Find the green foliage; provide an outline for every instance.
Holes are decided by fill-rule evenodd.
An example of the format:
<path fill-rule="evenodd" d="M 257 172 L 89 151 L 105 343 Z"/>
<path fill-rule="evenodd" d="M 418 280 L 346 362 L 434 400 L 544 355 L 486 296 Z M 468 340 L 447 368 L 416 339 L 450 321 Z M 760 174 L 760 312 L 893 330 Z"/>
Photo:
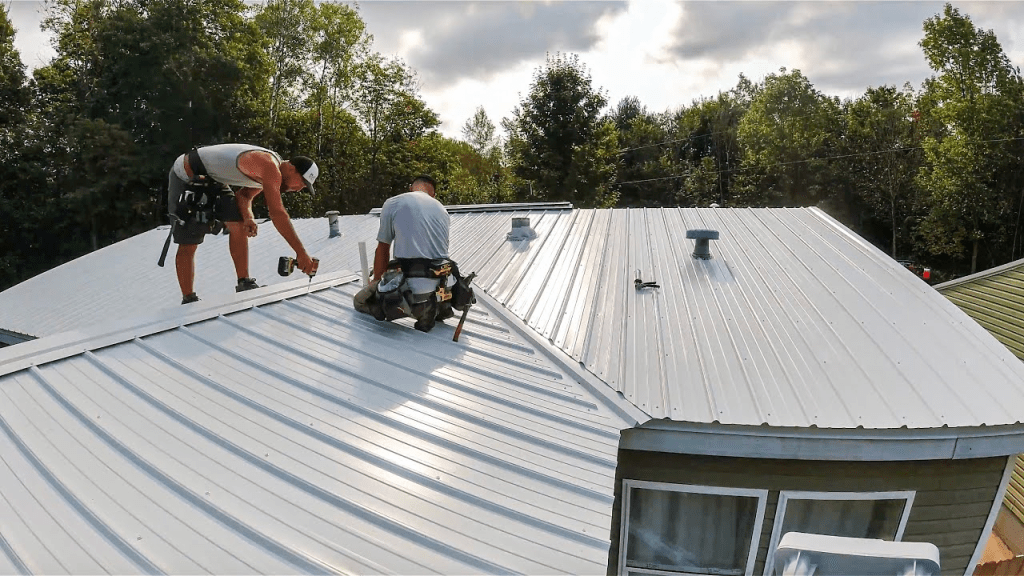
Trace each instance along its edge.
<path fill-rule="evenodd" d="M 663 112 L 650 111 L 637 97 L 626 97 L 611 109 L 578 56 L 555 54 L 536 70 L 526 95 L 502 122 L 504 140 L 481 107 L 463 127 L 464 142 L 439 135 L 440 118 L 421 98 L 416 72 L 400 60 L 377 54 L 357 6 L 311 0 L 273 0 L 256 4 L 235 0 L 49 0 L 45 28 L 52 32 L 57 56 L 27 80 L 6 11 L 0 4 L 0 214 L 0 289 L 86 252 L 164 222 L 167 167 L 191 146 L 229 141 L 251 142 L 275 149 L 285 157 L 308 154 L 321 165 L 316 194 L 286 194 L 285 204 L 292 217 L 320 216 L 329 209 L 362 214 L 405 189 L 416 173 L 429 172 L 439 181 L 438 197 L 450 204 L 566 199 L 578 206 L 820 206 L 891 253 L 925 260 L 946 277 L 1024 256 L 1024 84 L 991 31 L 976 29 L 967 16 L 949 5 L 924 23 L 920 46 L 935 74 L 918 90 L 880 86 L 844 103 L 820 93 L 801 72 L 783 69 L 755 83 L 741 74 L 734 89 Z"/>
<path fill-rule="evenodd" d="M 838 114 L 837 103 L 825 97 L 797 70 L 787 73 L 783 67 L 778 74 L 770 74 L 755 88 L 752 100 L 738 127 L 737 138 L 745 152 L 738 184 L 740 201 L 743 205 L 766 206 L 797 206 L 812 203 L 823 196 L 821 173 L 825 167 L 821 157 L 828 140 L 827 124 L 829 116 Z"/>
<path fill-rule="evenodd" d="M 577 56 L 556 54 L 547 58 L 545 65 L 536 69 L 529 93 L 514 110 L 511 118 L 502 122 L 508 134 L 507 152 L 516 162 L 516 175 L 532 183 L 533 194 L 552 200 L 570 200 L 582 206 L 597 206 L 609 201 L 616 196 L 610 175 L 614 173 L 615 155 L 615 132 L 612 123 L 608 129 L 598 120 L 607 100 L 601 91 L 593 88 L 590 74 Z"/>
<path fill-rule="evenodd" d="M 625 206 L 653 206 L 673 204 L 676 185 L 672 179 L 658 180 L 671 174 L 673 167 L 666 159 L 670 151 L 661 144 L 669 139 L 666 119 L 650 113 L 636 97 L 626 97 L 619 102 L 607 119 L 615 127 L 619 144 L 617 181 L 622 183 L 619 188 L 619 204 Z"/>
<path fill-rule="evenodd" d="M 721 93 L 715 98 L 702 99 L 695 102 L 689 107 L 681 109 L 673 116 L 671 127 L 671 156 L 667 159 L 673 170 L 683 175 L 683 179 L 675 180 L 674 200 L 677 204 L 685 206 L 706 206 L 713 203 L 723 206 L 730 204 L 733 194 L 734 182 L 742 161 L 742 149 L 738 140 L 739 121 L 744 117 L 749 101 L 742 91 L 752 89 L 742 76 L 737 88 L 727 93 Z"/>
<path fill-rule="evenodd" d="M 924 139 L 926 162 L 917 175 L 917 183 L 926 192 L 928 211 L 922 229 L 930 251 L 937 254 L 970 256 L 970 271 L 976 271 L 982 243 L 1006 243 L 1005 232 L 1020 183 L 1009 183 L 999 177 L 1000 159 L 1007 139 L 1020 135 L 1007 120 L 1006 110 L 1013 110 L 1016 88 L 1021 82 L 992 31 L 976 29 L 969 18 L 947 3 L 942 15 L 929 18 L 924 25 L 925 36 L 921 44 L 929 64 L 937 74 L 926 82 L 923 96 L 929 116 L 940 129 Z"/>
<path fill-rule="evenodd" d="M 466 121 L 462 129 L 462 133 L 464 138 L 477 153 L 482 155 L 487 154 L 497 144 L 496 129 L 495 125 L 491 122 L 482 106 L 477 108 L 473 117 Z"/>
<path fill-rule="evenodd" d="M 872 154 L 856 156 L 843 164 L 843 168 L 850 177 L 856 192 L 870 207 L 878 220 L 887 224 L 890 230 L 890 253 L 895 259 L 898 255 L 901 238 L 910 232 L 904 224 L 912 214 L 916 198 L 914 176 L 922 165 L 921 134 L 913 93 L 909 90 L 899 91 L 894 87 L 884 86 L 879 88 L 869 88 L 864 96 L 851 103 L 847 110 L 846 147 L 843 151 L 855 154 L 859 150 L 870 150 Z"/>

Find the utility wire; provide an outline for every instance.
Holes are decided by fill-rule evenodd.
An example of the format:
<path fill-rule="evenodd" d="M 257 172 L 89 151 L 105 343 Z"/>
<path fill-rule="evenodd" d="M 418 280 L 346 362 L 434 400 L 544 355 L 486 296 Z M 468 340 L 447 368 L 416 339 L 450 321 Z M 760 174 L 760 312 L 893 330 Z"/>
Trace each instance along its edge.
<path fill-rule="evenodd" d="M 873 155 L 915 150 L 923 150 L 923 146 L 916 146 L 887 150 L 863 152 L 817 158 L 811 158 L 758 166 L 743 167 L 704 173 L 708 175 L 718 175 L 746 170 L 792 165 L 821 160 L 830 160 Z M 634 184 L 688 177 L 689 173 L 661 177 L 615 183 L 619 185 Z M 980 144 L 1013 141 L 1024 140 L 1023 136 L 979 141 L 967 142 L 973 144 Z"/>

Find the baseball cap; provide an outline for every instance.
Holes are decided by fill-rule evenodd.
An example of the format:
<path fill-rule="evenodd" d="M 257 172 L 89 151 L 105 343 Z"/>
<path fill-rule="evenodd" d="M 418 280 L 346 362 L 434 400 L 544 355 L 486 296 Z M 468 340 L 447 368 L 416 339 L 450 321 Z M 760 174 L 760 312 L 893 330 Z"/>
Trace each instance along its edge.
<path fill-rule="evenodd" d="M 313 184 L 318 175 L 319 171 L 318 167 L 312 159 L 304 156 L 297 156 L 289 160 L 301 176 L 306 186 L 310 193 L 315 193 Z"/>

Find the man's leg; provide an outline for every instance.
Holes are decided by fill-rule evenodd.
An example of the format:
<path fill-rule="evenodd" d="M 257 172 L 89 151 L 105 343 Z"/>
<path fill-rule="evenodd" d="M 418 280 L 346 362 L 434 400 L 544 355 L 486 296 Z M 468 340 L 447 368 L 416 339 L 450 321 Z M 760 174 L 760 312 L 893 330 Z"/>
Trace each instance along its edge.
<path fill-rule="evenodd" d="M 371 282 L 368 286 L 363 288 L 356 293 L 353 298 L 353 304 L 355 309 L 359 312 L 372 315 L 378 320 L 382 321 L 386 319 L 380 302 L 378 301 L 376 291 L 379 280 Z"/>
<path fill-rule="evenodd" d="M 229 233 L 229 249 L 236 273 L 236 277 L 240 279 L 249 277 L 248 263 L 248 238 L 243 229 L 242 222 L 226 222 L 225 224 Z"/>
<path fill-rule="evenodd" d="M 194 259 L 198 244 L 178 244 L 175 259 L 176 271 L 179 284 L 183 298 L 194 293 L 194 278 L 195 270 Z"/>

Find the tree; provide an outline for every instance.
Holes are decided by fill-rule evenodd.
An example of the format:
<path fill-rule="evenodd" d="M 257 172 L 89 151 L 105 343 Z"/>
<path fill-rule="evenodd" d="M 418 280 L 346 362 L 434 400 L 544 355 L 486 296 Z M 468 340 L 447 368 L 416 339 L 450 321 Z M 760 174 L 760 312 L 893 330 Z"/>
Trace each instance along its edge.
<path fill-rule="evenodd" d="M 272 66 L 270 80 L 268 110 L 268 128 L 272 134 L 277 127 L 279 117 L 283 111 L 297 104 L 296 95 L 300 89 L 303 81 L 308 74 L 307 65 L 310 61 L 312 45 L 311 22 L 315 21 L 316 7 L 312 0 L 270 0 L 260 8 L 255 17 L 255 22 L 266 41 L 268 56 Z"/>
<path fill-rule="evenodd" d="M 420 97 L 415 73 L 400 60 L 386 58 L 374 53 L 359 70 L 354 87 L 355 96 L 352 108 L 366 136 L 365 157 L 366 161 L 363 190 L 364 204 L 370 207 L 380 206 L 387 197 L 407 187 L 415 169 L 409 165 L 416 150 L 412 143 L 431 132 L 440 124 L 436 113 L 429 109 Z"/>
<path fill-rule="evenodd" d="M 737 137 L 745 152 L 738 184 L 742 192 L 742 202 L 752 205 L 802 206 L 815 203 L 825 195 L 821 177 L 826 162 L 820 158 L 827 145 L 829 133 L 826 128 L 829 116 L 838 116 L 838 103 L 820 93 L 798 69 L 788 73 L 783 67 L 778 74 L 770 74 L 756 89 L 752 100 L 738 127 Z"/>
<path fill-rule="evenodd" d="M 365 24 L 353 7 L 332 3 L 323 3 L 318 6 L 316 16 L 310 26 L 314 36 L 311 67 L 315 72 L 310 75 L 308 107 L 315 107 L 317 116 L 315 152 L 318 158 L 324 158 L 322 147 L 326 134 L 335 133 L 337 127 L 331 123 L 344 117 L 341 113 L 349 108 L 352 101 L 356 75 L 369 57 L 372 38 L 366 31 Z M 350 113 L 345 119 L 351 118 Z"/>
<path fill-rule="evenodd" d="M 924 37 L 920 43 L 929 65 L 938 74 L 926 81 L 922 98 L 929 117 L 938 126 L 937 135 L 930 135 L 923 140 L 926 163 L 918 173 L 917 182 L 928 196 L 929 212 L 921 226 L 931 251 L 936 254 L 961 255 L 970 245 L 970 272 L 977 271 L 979 253 L 983 240 L 996 241 L 1001 218 L 1009 218 L 1015 195 L 999 184 L 996 158 L 1004 151 L 1006 139 L 1017 135 L 1009 131 L 1006 112 L 1014 102 L 1011 94 L 1019 80 L 993 32 L 975 28 L 969 17 L 946 3 L 943 13 L 924 21 Z"/>
<path fill-rule="evenodd" d="M 28 262 L 26 247 L 19 241 L 25 232 L 24 227 L 26 223 L 25 182 L 23 172 L 23 153 L 26 146 L 25 134 L 30 100 L 26 82 L 25 67 L 18 52 L 14 46 L 15 31 L 8 17 L 7 7 L 0 5 L 0 214 L 4 214 L 0 221 L 0 290 L 11 284 L 18 278 L 18 270 Z"/>
<path fill-rule="evenodd" d="M 462 133 L 465 141 L 469 143 L 478 154 L 482 155 L 486 155 L 496 143 L 496 129 L 494 124 L 490 120 L 483 107 L 479 106 L 471 118 L 467 120 L 462 129 Z"/>
<path fill-rule="evenodd" d="M 618 167 L 619 204 L 623 206 L 657 206 L 673 204 L 676 184 L 672 178 L 668 178 L 673 168 L 666 160 L 670 150 L 665 142 L 668 138 L 666 118 L 650 113 L 637 97 L 629 96 L 620 101 L 607 118 L 616 129 L 620 150 L 617 151 Z"/>
<path fill-rule="evenodd" d="M 879 220 L 888 224 L 890 231 L 890 253 L 895 259 L 899 252 L 899 231 L 910 214 L 915 196 L 914 177 L 921 164 L 919 114 L 915 107 L 914 95 L 907 89 L 900 91 L 890 85 L 877 88 L 869 88 L 863 96 L 852 102 L 847 113 L 847 150 L 853 158 L 847 164 L 857 193 L 871 206 Z"/>
<path fill-rule="evenodd" d="M 739 123 L 749 104 L 739 91 L 745 89 L 746 80 L 741 76 L 738 87 L 729 92 L 720 92 L 716 98 L 703 98 L 696 101 L 689 107 L 679 109 L 673 117 L 669 134 L 672 171 L 686 175 L 675 192 L 676 201 L 683 205 L 704 205 L 715 203 L 723 206 L 730 203 L 734 179 L 742 157 L 737 135 Z"/>
<path fill-rule="evenodd" d="M 514 159 L 516 175 L 531 182 L 539 198 L 555 200 L 570 200 L 584 206 L 605 205 L 615 199 L 613 175 L 616 161 L 615 149 L 608 146 L 615 140 L 614 124 L 599 122 L 601 111 L 607 103 L 606 95 L 594 88 L 588 71 L 575 55 L 567 56 L 558 54 L 548 57 L 545 64 L 536 70 L 529 93 L 513 111 L 511 119 L 502 121 L 508 135 L 507 150 L 510 159 Z"/>

